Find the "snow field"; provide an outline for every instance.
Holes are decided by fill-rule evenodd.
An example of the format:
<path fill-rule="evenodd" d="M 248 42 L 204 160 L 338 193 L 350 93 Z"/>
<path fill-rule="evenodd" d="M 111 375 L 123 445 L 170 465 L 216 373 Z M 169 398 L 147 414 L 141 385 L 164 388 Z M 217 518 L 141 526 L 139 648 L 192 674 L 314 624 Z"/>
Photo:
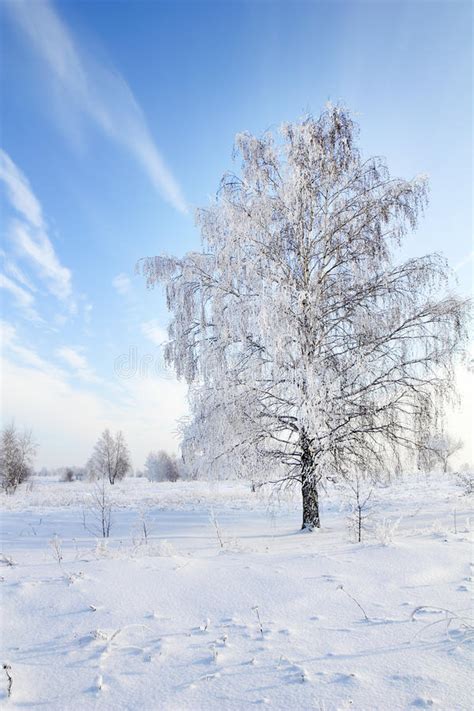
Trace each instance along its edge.
<path fill-rule="evenodd" d="M 372 711 L 419 708 L 470 709 L 473 689 L 469 676 L 472 646 L 471 503 L 450 480 L 435 478 L 412 479 L 375 491 L 371 527 L 363 544 L 352 544 L 346 524 L 347 513 L 334 491 L 325 496 L 322 530 L 313 534 L 299 533 L 299 497 L 287 494 L 270 508 L 242 482 L 225 482 L 218 486 L 202 482 L 159 484 L 129 480 L 114 488 L 115 505 L 111 537 L 107 543 L 93 538 L 83 525 L 81 504 L 91 485 L 84 483 L 37 482 L 31 492 L 2 498 L 2 651 L 1 662 L 11 665 L 12 687 L 10 698 L 4 669 L 0 689 L 5 708 L 92 709 L 240 710 L 258 708 Z M 147 540 L 143 534 L 143 517 L 147 523 Z"/>

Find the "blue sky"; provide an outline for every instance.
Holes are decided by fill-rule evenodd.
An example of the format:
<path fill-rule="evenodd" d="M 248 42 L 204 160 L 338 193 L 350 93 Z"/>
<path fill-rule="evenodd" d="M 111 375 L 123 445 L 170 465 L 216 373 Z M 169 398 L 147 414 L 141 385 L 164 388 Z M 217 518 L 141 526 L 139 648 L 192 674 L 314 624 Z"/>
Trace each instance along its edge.
<path fill-rule="evenodd" d="M 365 153 L 385 155 L 393 173 L 405 177 L 427 172 L 431 182 L 431 202 L 423 223 L 404 248 L 408 254 L 443 251 L 455 269 L 460 292 L 470 292 L 472 273 L 472 128 L 471 97 L 472 7 L 470 2 L 342 2 L 271 2 L 93 1 L 49 3 L 38 0 L 5 0 L 0 6 L 1 38 L 1 144 L 0 179 L 2 219 L 3 416 L 33 429 L 40 446 L 38 465 L 84 464 L 100 431 L 106 426 L 125 430 L 136 466 L 141 466 L 148 449 L 176 448 L 176 418 L 185 413 L 185 389 L 163 367 L 160 347 L 168 319 L 160 291 L 148 291 L 133 271 L 138 258 L 163 252 L 179 254 L 199 246 L 192 211 L 212 197 L 223 172 L 232 166 L 233 136 L 242 129 L 258 133 L 309 112 L 318 113 L 328 100 L 343 102 L 356 113 L 361 126 L 361 147 Z"/>

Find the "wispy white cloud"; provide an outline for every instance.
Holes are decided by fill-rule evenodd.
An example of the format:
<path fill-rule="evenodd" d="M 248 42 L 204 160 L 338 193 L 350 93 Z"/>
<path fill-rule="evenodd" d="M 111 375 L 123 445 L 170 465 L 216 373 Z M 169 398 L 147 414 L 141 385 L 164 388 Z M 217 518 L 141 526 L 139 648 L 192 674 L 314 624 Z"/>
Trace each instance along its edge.
<path fill-rule="evenodd" d="M 57 355 L 62 358 L 71 366 L 77 370 L 85 370 L 88 368 L 88 364 L 86 358 L 76 349 L 66 346 L 57 349 Z"/>
<path fill-rule="evenodd" d="M 16 0 L 7 3 L 12 16 L 29 38 L 36 50 L 48 66 L 53 77 L 61 88 L 72 109 L 85 114 L 96 123 L 108 137 L 125 147 L 144 169 L 155 188 L 168 202 L 181 212 L 187 212 L 187 207 L 180 187 L 157 148 L 150 133 L 145 117 L 129 86 L 117 71 L 100 63 L 81 47 L 68 28 L 55 11 L 50 2 L 43 0 L 32 2 L 25 0 Z"/>
<path fill-rule="evenodd" d="M 38 290 L 30 278 L 25 274 L 19 266 L 2 251 L 2 256 L 4 260 L 4 267 L 6 272 L 17 282 L 32 292 L 34 293 Z"/>
<path fill-rule="evenodd" d="M 90 324 L 93 308 L 93 304 L 89 302 L 84 303 L 83 312 L 84 321 L 86 325 Z"/>
<path fill-rule="evenodd" d="M 60 300 L 65 301 L 71 297 L 72 289 L 71 271 L 60 263 L 53 246 L 44 230 L 33 229 L 21 221 L 13 220 L 8 235 L 15 245 L 17 251 L 21 257 L 29 260 L 34 266 L 40 277 L 44 280 L 49 291 Z"/>
<path fill-rule="evenodd" d="M 6 152 L 0 149 L 0 182 L 4 183 L 9 202 L 21 219 L 11 220 L 8 230 L 8 234 L 20 257 L 29 261 L 52 294 L 62 301 L 70 300 L 72 292 L 72 280 L 70 270 L 62 265 L 48 236 L 46 224 L 43 215 L 41 205 L 32 190 L 27 179 Z"/>
<path fill-rule="evenodd" d="M 162 345 L 168 341 L 168 335 L 166 330 L 154 319 L 149 321 L 143 322 L 141 325 L 141 330 L 144 336 L 153 343 L 158 346 Z"/>
<path fill-rule="evenodd" d="M 45 372 L 50 370 L 49 364 L 43 359 L 31 348 L 21 343 L 18 337 L 16 328 L 11 324 L 5 321 L 0 321 L 0 339 L 1 349 L 3 353 L 9 352 L 15 356 L 15 360 L 20 364 L 33 367 Z"/>
<path fill-rule="evenodd" d="M 100 380 L 88 363 L 86 358 L 81 351 L 82 349 L 75 348 L 68 346 L 62 346 L 56 350 L 56 355 L 60 358 L 72 369 L 74 374 L 80 379 L 86 382 L 100 382 Z"/>
<path fill-rule="evenodd" d="M 0 274 L 0 289 L 7 291 L 12 295 L 17 305 L 24 313 L 26 317 L 32 320 L 37 321 L 41 320 L 33 306 L 34 302 L 34 296 L 24 288 L 4 274 Z"/>
<path fill-rule="evenodd" d="M 26 178 L 12 160 L 6 152 L 0 149 L 0 178 L 5 184 L 10 201 L 15 210 L 31 225 L 40 229 L 44 227 L 41 205 L 32 191 Z"/>
<path fill-rule="evenodd" d="M 130 293 L 131 289 L 131 281 L 129 277 L 124 273 L 120 273 L 112 280 L 112 284 L 119 294 L 124 295 Z"/>

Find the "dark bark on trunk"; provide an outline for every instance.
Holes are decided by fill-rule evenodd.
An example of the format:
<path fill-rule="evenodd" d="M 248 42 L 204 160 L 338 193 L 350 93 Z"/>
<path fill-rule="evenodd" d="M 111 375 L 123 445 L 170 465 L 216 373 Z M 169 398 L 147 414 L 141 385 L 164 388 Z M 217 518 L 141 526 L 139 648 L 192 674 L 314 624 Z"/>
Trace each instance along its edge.
<path fill-rule="evenodd" d="M 320 528 L 319 501 L 316 482 L 303 476 L 302 483 L 303 513 L 302 530 L 307 530 L 311 531 L 315 528 Z"/>
<path fill-rule="evenodd" d="M 320 528 L 319 499 L 317 486 L 316 467 L 313 454 L 308 437 L 304 432 L 301 437 L 301 443 L 302 449 L 301 462 L 303 513 L 302 530 L 306 530 L 311 531 L 315 528 Z"/>

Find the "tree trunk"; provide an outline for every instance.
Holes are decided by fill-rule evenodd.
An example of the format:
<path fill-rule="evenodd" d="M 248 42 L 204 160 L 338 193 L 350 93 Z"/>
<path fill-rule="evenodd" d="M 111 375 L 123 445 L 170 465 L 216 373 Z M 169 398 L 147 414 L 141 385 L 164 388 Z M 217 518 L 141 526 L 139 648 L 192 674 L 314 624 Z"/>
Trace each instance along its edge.
<path fill-rule="evenodd" d="M 316 469 L 313 452 L 312 452 L 309 440 L 306 434 L 302 432 L 301 439 L 302 453 L 301 457 L 302 479 L 302 489 L 303 511 L 302 530 L 306 530 L 311 531 L 315 528 L 320 528 L 319 501 L 317 486 Z"/>
<path fill-rule="evenodd" d="M 319 502 L 316 482 L 311 478 L 305 477 L 303 474 L 302 485 L 303 513 L 302 530 L 306 530 L 311 531 L 315 528 L 320 528 Z"/>

